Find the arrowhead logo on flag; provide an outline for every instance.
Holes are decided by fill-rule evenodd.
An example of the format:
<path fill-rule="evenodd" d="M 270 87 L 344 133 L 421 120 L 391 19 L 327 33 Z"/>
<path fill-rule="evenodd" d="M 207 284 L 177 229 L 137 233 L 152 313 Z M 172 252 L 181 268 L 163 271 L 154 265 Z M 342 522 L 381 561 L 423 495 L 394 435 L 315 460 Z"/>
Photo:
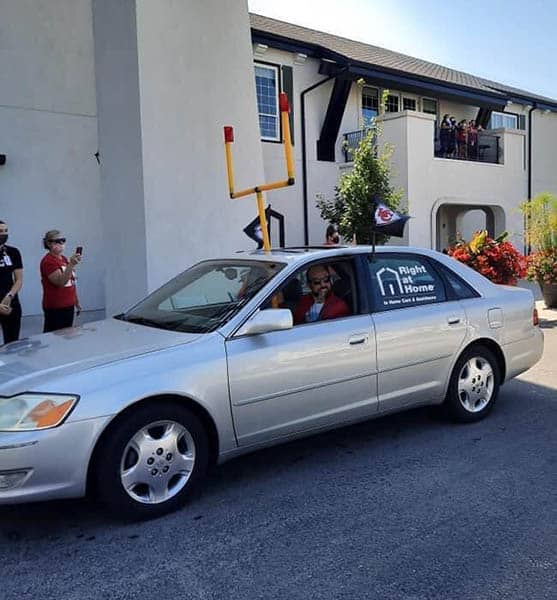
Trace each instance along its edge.
<path fill-rule="evenodd" d="M 378 232 L 388 235 L 398 237 L 404 237 L 404 226 L 410 217 L 406 215 L 403 215 L 391 209 L 383 203 L 374 204 L 373 222 Z"/>

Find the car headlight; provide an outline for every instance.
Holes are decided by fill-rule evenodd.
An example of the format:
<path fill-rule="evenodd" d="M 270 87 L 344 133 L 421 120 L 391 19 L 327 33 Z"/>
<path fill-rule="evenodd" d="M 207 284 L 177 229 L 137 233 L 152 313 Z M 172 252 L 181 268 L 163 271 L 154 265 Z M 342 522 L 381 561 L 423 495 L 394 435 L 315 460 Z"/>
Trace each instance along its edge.
<path fill-rule="evenodd" d="M 7 398 L 0 398 L 0 431 L 28 431 L 45 429 L 55 427 L 63 422 L 78 401 L 78 396 L 62 394 L 24 393 L 19 395 Z"/>

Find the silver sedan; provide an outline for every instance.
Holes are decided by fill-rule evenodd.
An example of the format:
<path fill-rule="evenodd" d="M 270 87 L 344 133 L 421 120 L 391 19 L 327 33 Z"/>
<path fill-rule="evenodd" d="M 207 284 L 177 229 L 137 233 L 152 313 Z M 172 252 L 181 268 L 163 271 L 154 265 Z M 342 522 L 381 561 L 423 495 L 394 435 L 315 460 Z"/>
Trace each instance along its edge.
<path fill-rule="evenodd" d="M 481 419 L 493 409 L 501 384 L 537 363 L 544 347 L 531 292 L 496 284 L 446 256 L 426 249 L 382 247 L 373 254 L 369 247 L 261 251 L 201 262 L 176 277 L 125 313 L 109 319 L 8 344 L 0 349 L 0 504 L 71 497 L 94 494 L 111 510 L 127 519 L 150 518 L 183 505 L 211 465 L 272 444 L 419 405 L 435 405 L 451 419 L 465 423 Z"/>

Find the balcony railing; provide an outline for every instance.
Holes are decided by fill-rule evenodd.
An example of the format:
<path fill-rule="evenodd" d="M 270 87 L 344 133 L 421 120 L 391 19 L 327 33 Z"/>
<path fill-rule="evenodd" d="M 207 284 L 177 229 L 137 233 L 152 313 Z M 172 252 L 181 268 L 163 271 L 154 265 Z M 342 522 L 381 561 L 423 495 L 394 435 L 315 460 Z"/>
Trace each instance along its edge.
<path fill-rule="evenodd" d="M 435 131 L 434 146 L 434 153 L 435 157 L 495 164 L 502 164 L 502 157 L 500 136 L 482 131 L 477 133 L 477 140 L 474 144 L 467 138 L 465 142 L 459 144 L 454 133 L 449 132 L 453 137 L 444 135 L 442 141 L 440 131 L 437 127 Z M 345 162 L 352 162 L 354 158 L 354 151 L 370 130 L 368 128 L 343 134 L 343 140 L 342 145 Z M 376 139 L 375 134 L 372 138 L 372 144 L 375 144 Z"/>
<path fill-rule="evenodd" d="M 342 145 L 344 156 L 345 162 L 352 162 L 354 159 L 354 152 L 370 130 L 368 128 L 359 130 L 343 134 L 343 140 Z M 376 137 L 374 134 L 372 137 L 372 144 L 375 144 Z"/>
<path fill-rule="evenodd" d="M 495 164 L 500 164 L 502 161 L 500 142 L 500 136 L 481 131 L 477 133 L 477 140 L 473 141 L 467 133 L 465 140 L 459 141 L 454 131 L 442 131 L 438 128 L 435 133 L 434 146 L 434 151 L 435 157 L 479 162 Z"/>

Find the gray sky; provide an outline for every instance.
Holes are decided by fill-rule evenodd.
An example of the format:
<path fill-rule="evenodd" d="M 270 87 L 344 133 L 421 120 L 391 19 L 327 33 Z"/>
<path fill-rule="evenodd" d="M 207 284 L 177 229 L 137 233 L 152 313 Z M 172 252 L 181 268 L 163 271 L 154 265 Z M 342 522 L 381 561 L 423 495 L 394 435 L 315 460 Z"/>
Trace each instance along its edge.
<path fill-rule="evenodd" d="M 556 99 L 557 95 L 557 0 L 469 0 L 457 3 L 437 0 L 392 0 L 380 2 L 375 0 L 247 0 L 250 11 L 400 52 Z"/>

